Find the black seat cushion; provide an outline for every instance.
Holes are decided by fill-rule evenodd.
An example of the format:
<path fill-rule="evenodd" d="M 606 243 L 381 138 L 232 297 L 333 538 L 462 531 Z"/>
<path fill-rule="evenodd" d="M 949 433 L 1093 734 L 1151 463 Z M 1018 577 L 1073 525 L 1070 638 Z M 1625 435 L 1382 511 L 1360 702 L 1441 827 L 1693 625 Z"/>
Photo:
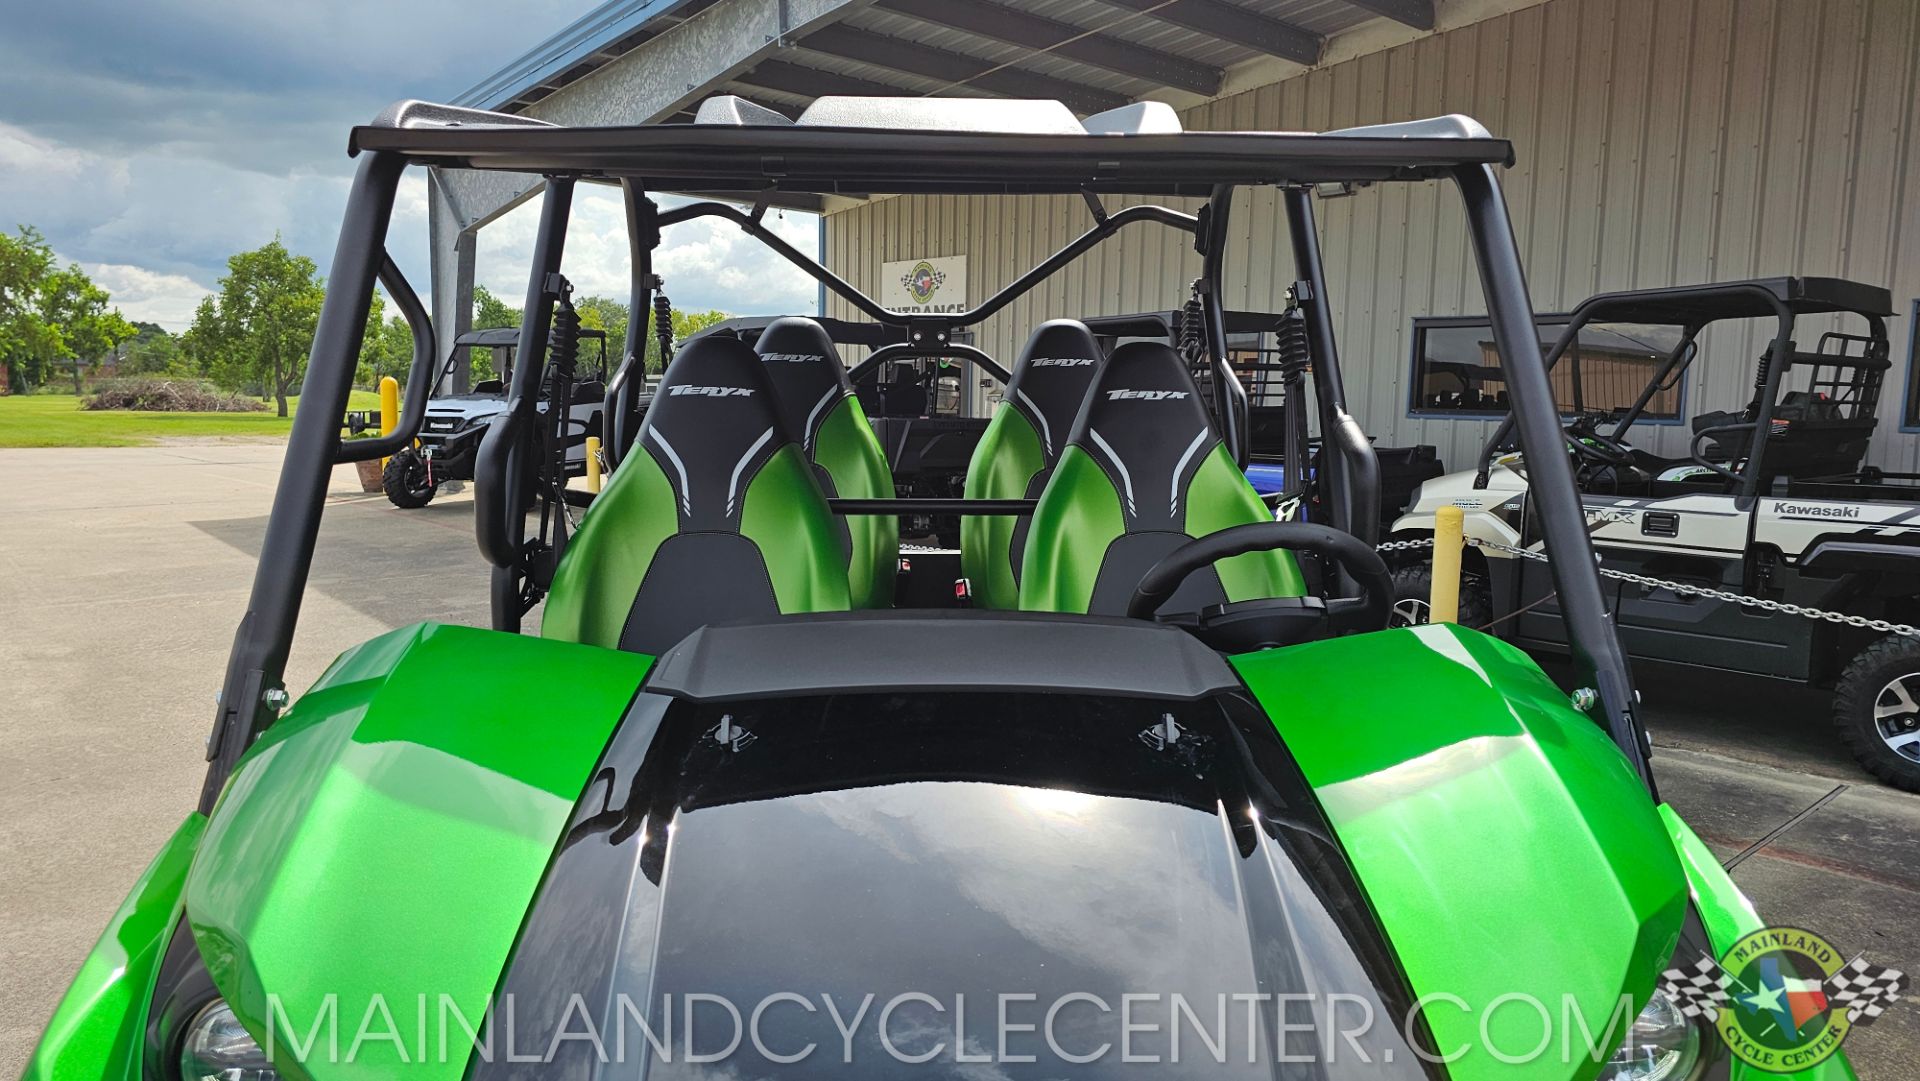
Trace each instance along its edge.
<path fill-rule="evenodd" d="M 1184 361 L 1163 342 L 1137 342 L 1119 346 L 1099 369 L 1051 479 L 1034 512 L 1020 584 L 1022 609 L 1121 615 L 1146 569 L 1189 539 L 1272 517 L 1222 444 Z M 1226 558 L 1189 576 L 1160 611 L 1164 613 L 1192 612 L 1223 602 L 1302 595 L 1305 586 L 1291 552 L 1265 550 Z"/>
<path fill-rule="evenodd" d="M 1118 347 L 1099 375 L 1071 432 L 1070 442 L 1087 451 L 1109 476 L 1120 493 L 1126 535 L 1109 547 L 1094 588 L 1092 612 L 1121 612 L 1141 578 L 1156 561 L 1187 541 L 1185 498 L 1189 485 L 1219 439 L 1189 369 L 1173 349 L 1159 342 L 1135 342 Z M 1226 594 L 1216 571 L 1209 566 L 1188 577 L 1165 606 L 1165 611 L 1186 612 L 1225 602 Z"/>
<path fill-rule="evenodd" d="M 1039 435 L 1048 469 L 1056 463 L 1100 367 L 1101 349 L 1088 327 L 1076 319 L 1049 320 L 1036 328 L 1014 365 L 1005 392 L 1006 405 L 1023 414 Z"/>
<path fill-rule="evenodd" d="M 752 349 L 733 337 L 710 337 L 690 342 L 677 354 L 657 390 L 638 440 L 667 474 L 679 503 L 682 532 L 706 530 L 737 532 L 744 486 L 775 453 L 796 440 L 780 413 L 777 397 L 761 360 Z"/>
<path fill-rule="evenodd" d="M 773 390 L 775 407 L 789 431 L 810 455 L 820 424 L 832 407 L 853 391 L 851 383 L 829 334 L 815 320 L 800 317 L 785 317 L 768 324 L 755 345 Z"/>
<path fill-rule="evenodd" d="M 686 343 L 662 379 L 634 446 L 591 505 L 561 559 L 543 618 L 544 636 L 653 654 L 670 647 L 693 629 L 714 622 L 804 611 L 845 610 L 848 605 L 845 559 L 821 488 L 776 409 L 772 388 L 759 357 L 737 338 L 715 336 Z"/>

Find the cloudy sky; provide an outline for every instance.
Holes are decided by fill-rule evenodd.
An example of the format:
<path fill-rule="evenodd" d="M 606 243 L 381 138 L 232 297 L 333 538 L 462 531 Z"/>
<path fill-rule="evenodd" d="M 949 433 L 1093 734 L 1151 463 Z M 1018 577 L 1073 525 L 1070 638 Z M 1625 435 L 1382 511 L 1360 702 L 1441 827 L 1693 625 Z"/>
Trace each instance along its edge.
<path fill-rule="evenodd" d="M 78 262 L 107 289 L 126 316 L 183 329 L 200 297 L 215 288 L 229 254 L 281 238 L 327 270 L 352 168 L 345 152 L 347 130 L 397 98 L 450 99 L 590 9 L 595 0 L 334 0 L 316 4 L 221 0 L 54 0 L 9 5 L 0 37 L 0 230 L 27 223 L 41 229 L 61 259 Z M 746 313 L 813 310 L 815 285 L 728 225 L 695 222 L 669 230 L 659 265 L 677 307 Z M 576 200 L 565 270 L 584 293 L 625 297 L 624 221 L 616 196 L 589 185 Z M 522 294 L 537 208 L 531 203 L 481 231 L 477 279 L 508 299 Z M 406 178 L 388 244 L 421 293 L 427 290 L 426 189 L 423 173 Z M 778 225 L 789 241 L 811 253 L 817 246 L 816 218 L 788 211 Z"/>

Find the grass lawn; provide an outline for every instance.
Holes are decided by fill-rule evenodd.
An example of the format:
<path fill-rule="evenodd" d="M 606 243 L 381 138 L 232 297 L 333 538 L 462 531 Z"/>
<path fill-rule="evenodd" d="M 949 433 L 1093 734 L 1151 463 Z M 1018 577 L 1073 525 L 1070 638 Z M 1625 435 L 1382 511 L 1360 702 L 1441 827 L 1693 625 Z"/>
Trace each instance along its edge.
<path fill-rule="evenodd" d="M 266 412 L 244 413 L 149 412 L 143 411 L 88 411 L 81 408 L 81 399 L 70 395 L 35 394 L 0 396 L 0 448 L 41 447 L 104 447 L 153 445 L 165 437 L 286 437 L 292 418 L 278 418 L 271 406 Z M 348 409 L 379 409 L 378 393 L 354 390 Z M 290 411 L 297 411 L 299 398 L 290 398 Z"/>

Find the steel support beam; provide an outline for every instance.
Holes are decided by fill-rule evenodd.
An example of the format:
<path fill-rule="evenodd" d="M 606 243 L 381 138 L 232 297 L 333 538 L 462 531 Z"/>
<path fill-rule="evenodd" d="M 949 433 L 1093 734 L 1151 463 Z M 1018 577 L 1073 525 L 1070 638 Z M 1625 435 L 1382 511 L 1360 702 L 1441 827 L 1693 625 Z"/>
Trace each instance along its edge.
<path fill-rule="evenodd" d="M 562 125 L 609 126 L 642 124 L 672 115 L 811 29 L 827 25 L 866 5 L 872 0 L 720 0 L 521 110 L 523 115 Z M 430 224 L 438 211 L 438 224 L 432 227 L 432 292 L 436 327 L 446 327 L 439 339 L 448 347 L 471 314 L 472 234 L 543 188 L 538 176 L 470 170 L 435 171 L 430 188 Z M 705 81 L 688 81 L 694 71 Z"/>
<path fill-rule="evenodd" d="M 1358 8 L 1420 30 L 1433 30 L 1436 24 L 1433 0 L 1341 0 L 1349 6 Z"/>
<path fill-rule="evenodd" d="M 911 96 L 914 92 L 896 85 L 886 84 L 779 60 L 765 60 L 749 71 L 735 76 L 733 82 L 810 99 L 824 95 L 879 96 Z"/>
<path fill-rule="evenodd" d="M 866 5 L 869 0 L 721 0 L 525 109 L 523 114 L 567 126 L 603 126 L 647 123 L 697 102 L 700 98 L 818 26 L 833 22 Z"/>
<path fill-rule="evenodd" d="M 1228 41 L 1297 63 L 1312 65 L 1318 63 L 1324 42 L 1321 37 L 1287 22 L 1220 0 L 1132 0 L 1099 0 L 1108 5 L 1146 14 L 1158 21 Z"/>
<path fill-rule="evenodd" d="M 1058 99 L 1081 113 L 1095 113 L 1127 104 L 1126 96 L 1019 68 L 998 68 L 987 60 L 837 23 L 816 30 L 798 42 L 802 49 L 950 83 L 964 84 L 1008 98 Z"/>
<path fill-rule="evenodd" d="M 1211 97 L 1219 91 L 1223 75 L 1219 68 L 1100 33 L 1088 34 L 1084 28 L 1026 12 L 1010 6 L 978 0 L 881 0 L 880 6 L 906 16 L 1032 50 L 1045 50 L 1053 55 L 1154 84 L 1172 87 Z"/>

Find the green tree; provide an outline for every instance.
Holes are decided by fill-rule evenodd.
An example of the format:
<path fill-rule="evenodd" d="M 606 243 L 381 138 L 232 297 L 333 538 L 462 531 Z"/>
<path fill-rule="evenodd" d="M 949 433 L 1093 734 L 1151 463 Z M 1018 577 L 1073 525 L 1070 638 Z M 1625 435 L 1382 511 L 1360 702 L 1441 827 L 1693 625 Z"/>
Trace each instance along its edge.
<path fill-rule="evenodd" d="M 83 375 L 116 349 L 119 344 L 133 337 L 136 330 L 116 309 L 109 309 L 110 295 L 96 284 L 75 263 L 45 275 L 40 284 L 38 302 L 40 319 L 44 329 L 40 352 L 49 365 L 70 366 L 76 396 L 82 392 Z"/>
<path fill-rule="evenodd" d="M 220 292 L 202 303 L 189 333 L 193 350 L 215 382 L 231 389 L 243 389 L 277 401 L 279 417 L 288 416 L 288 397 L 302 380 L 325 290 L 312 259 L 290 253 L 278 238 L 259 248 L 229 257 L 229 273 L 219 281 Z"/>
<path fill-rule="evenodd" d="M 178 338 L 160 326 L 150 322 L 136 321 L 132 324 L 135 333 L 125 344 L 117 369 L 121 374 L 184 374 L 180 369 L 183 359 Z"/>
<path fill-rule="evenodd" d="M 602 297 L 576 298 L 574 303 L 581 316 L 583 326 L 604 331 L 606 335 L 606 355 L 609 368 L 616 368 L 624 357 L 629 330 L 628 309 L 626 303 Z M 582 349 L 583 365 L 589 356 L 597 359 L 598 350 Z"/>
<path fill-rule="evenodd" d="M 716 310 L 689 312 L 674 310 L 672 314 L 673 340 L 676 345 L 698 331 L 730 318 L 730 314 Z M 658 373 L 662 367 L 658 341 L 650 325 L 645 354 L 646 370 L 650 373 Z"/>
<path fill-rule="evenodd" d="M 29 226 L 20 225 L 16 235 L 0 234 L 0 362 L 4 362 L 19 389 L 27 390 L 40 381 L 45 369 L 45 355 L 51 343 L 51 334 L 43 319 L 41 306 L 43 283 L 54 265 L 52 252 L 39 233 Z"/>

